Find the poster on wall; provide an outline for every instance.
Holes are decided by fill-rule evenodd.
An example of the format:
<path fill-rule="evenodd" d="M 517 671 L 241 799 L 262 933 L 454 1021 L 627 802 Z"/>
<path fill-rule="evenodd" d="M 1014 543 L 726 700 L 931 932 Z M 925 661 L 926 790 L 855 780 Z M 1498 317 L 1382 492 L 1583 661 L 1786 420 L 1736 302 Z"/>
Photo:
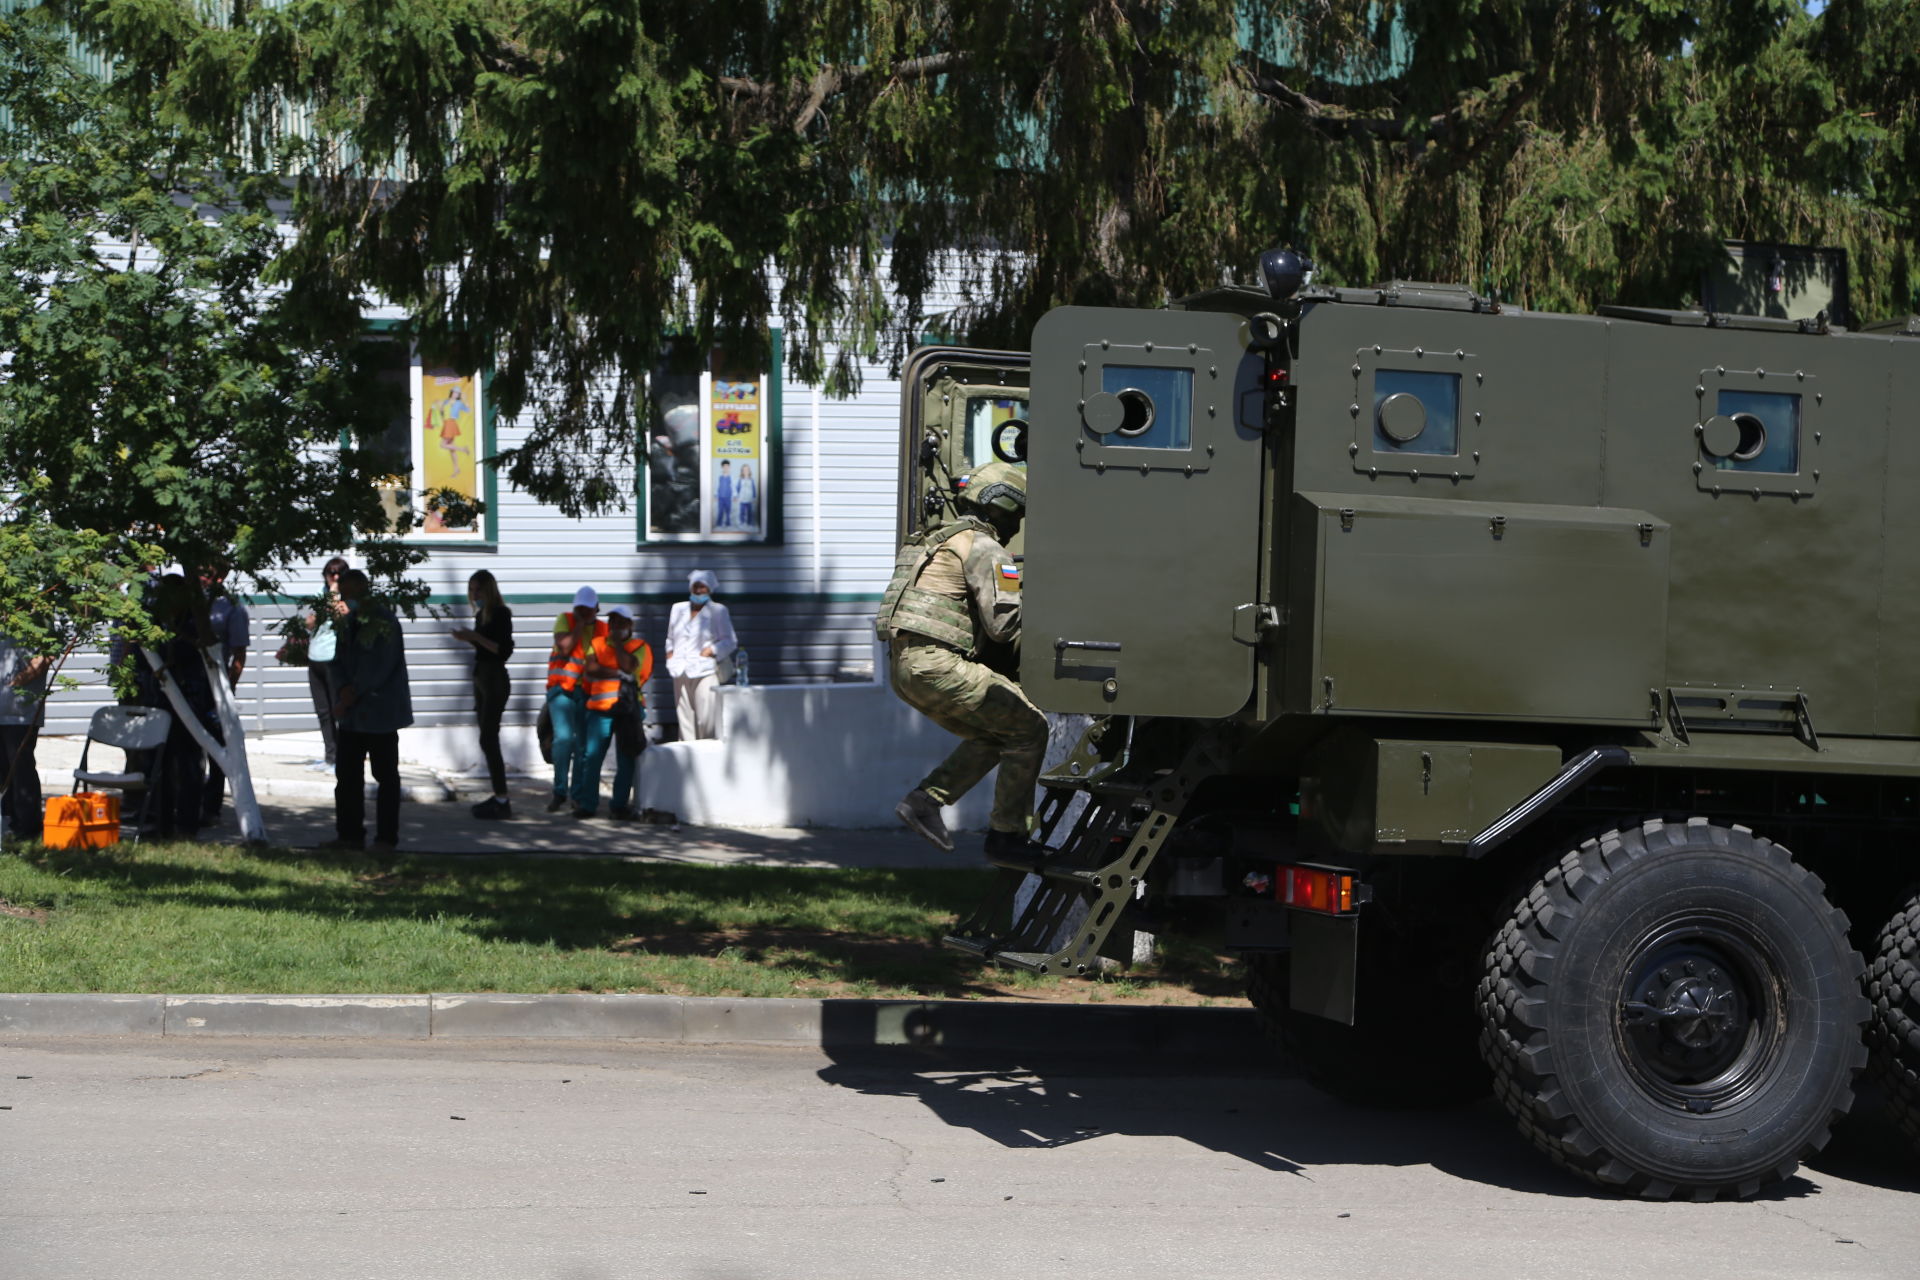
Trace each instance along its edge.
<path fill-rule="evenodd" d="M 415 401 L 419 429 L 416 441 L 416 465 L 423 493 L 448 488 L 476 502 L 483 496 L 480 475 L 481 408 L 479 380 L 474 374 L 462 374 L 445 367 L 421 367 Z M 427 511 L 421 535 L 475 537 L 482 533 L 478 524 L 450 525 L 437 512 Z"/>
<path fill-rule="evenodd" d="M 733 380 L 715 376 L 711 383 L 708 475 L 711 495 L 712 535 L 738 534 L 750 538 L 760 536 L 764 525 L 764 467 L 762 455 L 762 384 L 760 380 Z"/>

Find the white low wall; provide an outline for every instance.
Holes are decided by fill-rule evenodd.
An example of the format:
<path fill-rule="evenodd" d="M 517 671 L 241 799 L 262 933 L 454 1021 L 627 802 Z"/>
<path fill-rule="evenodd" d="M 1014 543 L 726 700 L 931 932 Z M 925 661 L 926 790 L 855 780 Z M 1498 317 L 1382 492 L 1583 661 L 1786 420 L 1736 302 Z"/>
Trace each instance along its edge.
<path fill-rule="evenodd" d="M 959 741 L 899 700 L 884 683 L 840 683 L 819 685 L 724 687 L 719 690 L 721 739 L 653 745 L 641 758 L 638 805 L 671 811 L 687 822 L 704 825 L 881 827 L 897 824 L 894 807 Z M 408 728 L 401 733 L 401 758 L 447 774 L 471 778 L 485 773 L 473 727 Z M 502 748 L 510 771 L 534 777 L 550 776 L 550 767 L 541 760 L 532 725 L 503 727 Z M 996 774 L 991 774 L 944 814 L 953 831 L 986 828 Z M 613 763 L 609 755 L 602 786 L 610 785 Z"/>
<path fill-rule="evenodd" d="M 674 812 L 681 820 L 700 825 L 874 827 L 896 825 L 895 806 L 959 741 L 899 700 L 885 683 L 840 683 L 819 685 L 724 687 L 719 692 L 721 739 L 653 745 L 642 757 L 637 804 Z M 474 727 L 409 728 L 401 732 L 401 759 L 468 780 L 485 776 Z M 541 760 L 532 725 L 504 726 L 501 744 L 510 772 L 536 778 L 550 777 L 550 767 Z M 957 804 L 944 811 L 950 830 L 983 830 L 987 826 L 997 773 L 991 773 Z M 299 755 L 318 753 L 318 732 L 265 735 L 256 750 Z M 1055 717 L 1047 758 L 1049 766 L 1063 759 L 1086 722 L 1084 717 Z M 610 786 L 614 763 L 610 754 L 603 771 L 603 789 Z"/>
<path fill-rule="evenodd" d="M 640 804 L 675 811 L 684 821 L 713 825 L 873 827 L 895 825 L 894 805 L 959 741 L 899 700 L 889 688 L 875 683 L 807 686 L 728 688 L 720 690 L 721 739 L 672 743 L 648 749 L 641 762 Z M 951 830 L 985 828 L 990 813 L 993 773 L 944 815 Z"/>

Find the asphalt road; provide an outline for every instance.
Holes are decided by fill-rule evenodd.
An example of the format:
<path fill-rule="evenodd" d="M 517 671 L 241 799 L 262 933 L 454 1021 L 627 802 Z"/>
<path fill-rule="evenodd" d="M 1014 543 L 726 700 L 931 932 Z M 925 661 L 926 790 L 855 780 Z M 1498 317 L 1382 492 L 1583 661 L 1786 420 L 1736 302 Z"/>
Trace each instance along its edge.
<path fill-rule="evenodd" d="M 1853 1121 L 1816 1165 L 1766 1198 L 1737 1204 L 1647 1204 L 1594 1194 L 1536 1157 L 1492 1104 L 1444 1113 L 1365 1112 L 1326 1101 L 1299 1081 L 1260 1074 L 1149 1074 L 1081 1065 L 1025 1070 L 973 1061 L 837 1059 L 812 1049 L 714 1049 L 509 1042 L 36 1041 L 0 1043 L 0 1215 L 0 1275 L 12 1280 L 312 1277 L 603 1280 L 619 1277 L 759 1278 L 1257 1276 L 1492 1280 L 1499 1277 L 1861 1278 L 1920 1275 L 1920 1162 L 1871 1123 Z"/>

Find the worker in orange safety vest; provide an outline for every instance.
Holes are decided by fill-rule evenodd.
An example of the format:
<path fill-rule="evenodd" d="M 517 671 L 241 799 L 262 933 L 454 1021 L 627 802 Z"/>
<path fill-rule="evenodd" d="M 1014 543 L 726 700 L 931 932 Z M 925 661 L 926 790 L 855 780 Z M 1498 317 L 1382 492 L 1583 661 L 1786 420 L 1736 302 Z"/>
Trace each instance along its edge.
<path fill-rule="evenodd" d="M 644 687 L 653 667 L 653 653 L 645 640 L 633 634 L 635 619 L 626 605 L 614 605 L 607 612 L 605 636 L 594 639 L 586 657 L 587 751 L 581 776 L 591 781 L 593 791 L 589 802 L 576 783 L 575 802 L 591 814 L 597 810 L 598 781 L 609 744 L 613 745 L 617 761 L 609 816 L 623 821 L 637 817 L 633 804 L 639 754 L 644 748 Z"/>
<path fill-rule="evenodd" d="M 610 726 L 587 715 L 589 650 L 596 640 L 604 639 L 608 625 L 598 617 L 598 596 L 594 588 L 583 585 L 575 595 L 572 609 L 556 618 L 549 661 L 546 697 L 552 728 L 553 791 L 546 810 L 555 813 L 572 804 L 575 817 L 591 817 L 597 804 L 598 762 L 604 759 L 606 739 L 602 737 L 594 754 L 594 730 L 607 731 Z M 589 757 L 595 761 L 591 774 L 585 766 Z"/>

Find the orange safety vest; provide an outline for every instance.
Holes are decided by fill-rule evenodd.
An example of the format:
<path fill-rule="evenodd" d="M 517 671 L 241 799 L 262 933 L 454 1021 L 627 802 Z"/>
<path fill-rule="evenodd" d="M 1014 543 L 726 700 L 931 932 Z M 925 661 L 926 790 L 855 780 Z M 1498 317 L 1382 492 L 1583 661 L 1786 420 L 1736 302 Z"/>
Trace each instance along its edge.
<path fill-rule="evenodd" d="M 571 654 L 562 654 L 558 644 L 558 638 L 560 633 L 556 632 L 556 641 L 550 653 L 547 686 L 549 690 L 557 686 L 570 693 L 579 688 L 584 678 L 585 670 L 585 652 L 577 647 Z M 592 641 L 596 643 L 605 637 L 607 630 L 605 621 L 596 619 Z M 571 614 L 562 614 L 557 621 L 571 622 Z"/>
<path fill-rule="evenodd" d="M 587 709 L 594 711 L 609 712 L 613 710 L 618 700 L 621 682 L 620 676 L 604 677 L 587 677 Z M 650 648 L 643 639 L 635 636 L 622 643 L 625 653 L 639 655 L 635 673 L 636 682 L 642 689 L 651 672 L 652 656 Z M 595 661 L 603 668 L 617 669 L 616 657 L 606 637 L 597 635 L 592 644 Z"/>

